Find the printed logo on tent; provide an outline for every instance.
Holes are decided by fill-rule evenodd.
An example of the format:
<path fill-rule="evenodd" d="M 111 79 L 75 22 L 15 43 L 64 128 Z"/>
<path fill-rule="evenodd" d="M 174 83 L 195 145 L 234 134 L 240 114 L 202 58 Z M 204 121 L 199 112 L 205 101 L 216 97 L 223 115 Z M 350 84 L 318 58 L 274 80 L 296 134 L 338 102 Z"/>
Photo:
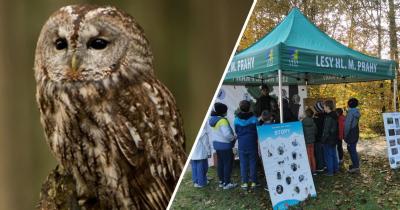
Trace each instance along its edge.
<path fill-rule="evenodd" d="M 289 65 L 295 67 L 299 66 L 298 65 L 299 54 L 299 50 L 294 48 L 290 48 L 292 49 L 289 49 Z"/>
<path fill-rule="evenodd" d="M 266 56 L 266 66 L 268 67 L 273 65 L 273 60 L 274 54 L 273 49 L 269 49 L 268 51 L 267 49 Z"/>

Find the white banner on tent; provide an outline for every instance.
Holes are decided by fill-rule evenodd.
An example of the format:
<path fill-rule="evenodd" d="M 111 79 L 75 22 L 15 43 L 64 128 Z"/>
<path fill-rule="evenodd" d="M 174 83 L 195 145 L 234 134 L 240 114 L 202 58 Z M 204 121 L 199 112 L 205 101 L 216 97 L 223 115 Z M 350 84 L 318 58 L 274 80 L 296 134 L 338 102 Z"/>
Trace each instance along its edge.
<path fill-rule="evenodd" d="M 245 100 L 253 101 L 255 104 L 256 99 L 252 97 L 245 86 L 222 85 L 217 96 L 216 102 L 220 102 L 225 104 L 228 106 L 228 110 L 227 117 L 232 126 L 233 125 L 234 117 L 235 112 L 238 108 L 240 101 Z M 298 91 L 299 101 L 300 107 L 304 107 L 303 100 L 305 98 L 307 98 L 307 91 L 306 86 L 298 86 Z M 276 98 L 278 97 L 278 86 L 273 86 L 270 95 Z M 284 85 L 282 89 L 283 91 L 283 97 L 288 98 L 289 87 Z M 299 117 L 303 116 L 304 108 L 299 108 Z"/>
<path fill-rule="evenodd" d="M 309 165 L 302 125 L 301 122 L 293 122 L 291 123 L 277 124 L 258 126 L 257 130 L 259 138 L 261 154 L 270 196 L 274 210 L 277 209 L 281 210 L 286 209 L 291 205 L 295 205 L 304 200 L 310 196 L 316 196 L 316 192 L 312 176 Z"/>
<path fill-rule="evenodd" d="M 400 165 L 400 117 L 400 113 L 396 112 L 392 112 L 394 113 L 383 113 L 383 116 L 385 132 L 388 149 L 388 155 L 390 166 L 393 169 L 398 168 Z"/>

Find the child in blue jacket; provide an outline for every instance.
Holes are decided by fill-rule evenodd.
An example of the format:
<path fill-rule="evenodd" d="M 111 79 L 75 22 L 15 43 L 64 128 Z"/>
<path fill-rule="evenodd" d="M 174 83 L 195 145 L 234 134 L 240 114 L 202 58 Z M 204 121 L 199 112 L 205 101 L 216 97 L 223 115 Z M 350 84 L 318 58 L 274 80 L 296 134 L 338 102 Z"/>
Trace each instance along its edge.
<path fill-rule="evenodd" d="M 359 157 L 357 151 L 357 145 L 359 138 L 359 122 L 361 115 L 359 109 L 357 108 L 358 104 L 359 103 L 357 99 L 353 98 L 351 98 L 348 102 L 348 107 L 349 107 L 347 115 L 345 120 L 344 133 L 344 139 L 347 144 L 347 149 L 350 155 L 352 163 L 349 168 L 348 172 L 353 173 L 358 173 L 360 172 L 359 163 Z"/>
<path fill-rule="evenodd" d="M 238 141 L 238 147 L 240 163 L 241 177 L 242 184 L 241 188 L 247 190 L 250 182 L 250 187 L 255 188 L 257 185 L 257 156 L 258 152 L 257 133 L 256 126 L 258 121 L 256 116 L 250 111 L 250 101 L 242 100 L 239 105 L 240 111 L 235 118 L 234 122 L 234 126 Z"/>

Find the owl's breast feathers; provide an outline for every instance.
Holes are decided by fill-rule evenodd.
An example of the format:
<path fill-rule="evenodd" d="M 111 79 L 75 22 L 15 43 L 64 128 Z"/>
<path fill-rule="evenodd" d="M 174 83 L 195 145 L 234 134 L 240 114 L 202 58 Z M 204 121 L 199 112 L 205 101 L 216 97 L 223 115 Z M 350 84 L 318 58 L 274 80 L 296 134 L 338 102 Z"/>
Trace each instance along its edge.
<path fill-rule="evenodd" d="M 37 96 L 41 114 L 41 118 L 50 148 L 61 164 L 74 175 L 78 183 L 82 182 L 82 190 L 91 191 L 90 187 L 96 185 L 102 185 L 106 194 L 115 189 L 125 189 L 120 196 L 128 194 L 127 203 L 151 207 L 153 201 L 158 208 L 164 208 L 167 204 L 180 174 L 186 158 L 184 150 L 184 133 L 180 114 L 176 107 L 173 97 L 166 87 L 153 77 L 144 75 L 145 79 L 140 82 L 123 81 L 118 87 L 108 84 L 88 84 L 75 87 L 71 85 L 66 88 L 56 88 L 48 91 L 49 85 L 38 86 Z M 140 188 L 144 192 L 135 191 L 135 188 Z M 101 191 L 102 187 L 95 186 Z M 120 187 L 127 184 L 126 188 Z"/>

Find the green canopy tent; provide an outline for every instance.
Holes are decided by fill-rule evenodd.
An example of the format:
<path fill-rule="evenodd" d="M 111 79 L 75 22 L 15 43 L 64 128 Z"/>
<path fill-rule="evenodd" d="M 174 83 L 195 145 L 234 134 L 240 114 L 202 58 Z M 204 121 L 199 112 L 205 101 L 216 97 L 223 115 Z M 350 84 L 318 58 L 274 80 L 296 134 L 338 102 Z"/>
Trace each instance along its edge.
<path fill-rule="evenodd" d="M 302 85 L 346 83 L 355 82 L 361 82 L 381 80 L 390 80 L 396 78 L 396 62 L 389 60 L 385 60 L 369 56 L 348 48 L 330 37 L 320 30 L 301 13 L 298 8 L 293 8 L 284 20 L 279 24 L 268 34 L 246 49 L 238 53 L 233 57 L 224 80 L 224 84 L 231 85 L 256 85 L 266 83 L 279 85 L 279 100 L 282 100 L 281 92 L 282 84 L 291 85 L 295 84 Z"/>

